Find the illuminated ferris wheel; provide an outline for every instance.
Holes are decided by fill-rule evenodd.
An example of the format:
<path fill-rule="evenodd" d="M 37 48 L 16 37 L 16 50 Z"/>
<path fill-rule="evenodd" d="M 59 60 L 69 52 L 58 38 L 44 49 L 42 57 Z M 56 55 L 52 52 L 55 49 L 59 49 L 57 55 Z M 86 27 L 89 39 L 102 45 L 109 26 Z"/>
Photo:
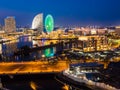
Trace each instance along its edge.
<path fill-rule="evenodd" d="M 48 33 L 52 32 L 54 28 L 54 20 L 52 16 L 53 15 L 48 14 L 45 19 L 45 28 L 47 32 Z"/>

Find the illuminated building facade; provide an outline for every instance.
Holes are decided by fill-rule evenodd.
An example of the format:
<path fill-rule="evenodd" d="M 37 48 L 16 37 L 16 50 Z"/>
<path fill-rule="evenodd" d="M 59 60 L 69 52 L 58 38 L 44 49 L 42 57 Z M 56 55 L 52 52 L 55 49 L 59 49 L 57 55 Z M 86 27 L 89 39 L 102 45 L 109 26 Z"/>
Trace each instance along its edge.
<path fill-rule="evenodd" d="M 116 27 L 115 32 L 116 33 L 120 36 L 120 26 L 116 26 L 115 29 Z"/>
<path fill-rule="evenodd" d="M 14 17 L 8 17 L 6 18 L 5 19 L 5 32 L 8 33 L 16 32 L 16 22 Z"/>
<path fill-rule="evenodd" d="M 108 39 L 104 36 L 80 36 L 79 39 L 80 44 L 79 42 L 80 45 L 81 43 L 81 48 L 85 51 L 100 51 L 108 49 Z"/>
<path fill-rule="evenodd" d="M 43 14 L 39 14 L 35 16 L 32 23 L 32 29 L 35 29 L 39 31 L 37 32 L 42 32 L 43 30 Z"/>
<path fill-rule="evenodd" d="M 83 27 L 79 28 L 75 28 L 74 33 L 74 34 L 79 36 L 80 35 L 85 35 L 83 36 L 90 35 L 104 35 L 106 32 L 107 30 L 108 32 L 107 28 L 98 29 L 100 28 L 97 29 L 95 28 L 90 29 L 92 28 L 86 27 L 85 28 Z"/>

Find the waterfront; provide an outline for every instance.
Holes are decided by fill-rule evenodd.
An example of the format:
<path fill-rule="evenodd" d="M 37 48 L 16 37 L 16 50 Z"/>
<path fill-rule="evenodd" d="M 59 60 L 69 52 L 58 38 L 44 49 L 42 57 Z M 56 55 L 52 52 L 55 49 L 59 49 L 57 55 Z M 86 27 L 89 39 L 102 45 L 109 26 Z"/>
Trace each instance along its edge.
<path fill-rule="evenodd" d="M 77 85 L 73 86 L 75 83 L 71 80 L 66 81 L 64 80 L 55 79 L 55 75 L 54 75 L 51 77 L 48 76 L 51 75 L 47 73 L 54 73 L 54 74 L 59 72 L 59 73 L 68 68 L 70 63 L 87 62 L 93 62 L 97 61 L 99 63 L 108 63 L 112 61 L 115 61 L 114 58 L 119 58 L 120 53 L 120 49 L 119 47 L 113 50 L 99 51 L 86 52 L 82 51 L 76 47 L 76 48 L 72 49 L 72 46 L 76 46 L 71 44 L 73 43 L 71 41 L 66 48 L 66 45 L 64 48 L 62 47 L 63 43 L 59 45 L 60 47 L 55 46 L 55 47 L 52 46 L 48 48 L 44 48 L 40 50 L 37 50 L 37 49 L 31 52 L 29 52 L 29 49 L 36 47 L 37 48 L 47 45 L 51 45 L 50 44 L 52 40 L 41 39 L 35 41 L 31 36 L 23 35 L 24 36 L 19 36 L 19 37 L 16 42 L 9 41 L 1 44 L 1 63 L 0 74 L 6 77 L 5 78 L 1 77 L 5 87 L 11 90 L 16 90 L 16 88 L 20 87 L 20 90 L 27 90 L 25 89 L 32 90 L 46 90 L 50 89 L 55 90 L 65 90 L 62 88 L 68 88 L 71 90 L 75 90 L 72 88 L 77 88 L 77 90 L 81 90 L 80 89 L 84 90 L 88 90 L 91 88 L 87 88 L 87 85 L 81 86 L 83 85 Z M 45 73 L 49 75 L 47 76 L 41 75 L 36 77 L 36 76 L 32 74 L 45 74 Z M 59 55 L 58 51 L 62 52 Z M 114 85 L 118 87 L 118 84 Z M 69 50 L 64 50 L 64 49 L 68 49 Z M 19 80 L 19 79 L 23 79 L 24 80 Z M 61 58 L 61 54 L 63 55 Z M 71 81 L 73 82 L 71 85 Z M 18 76 L 21 75 L 20 77 Z M 8 78 L 7 80 L 5 79 Z"/>
<path fill-rule="evenodd" d="M 22 35 L 24 36 L 19 36 L 19 37 L 16 41 L 12 42 L 14 41 L 5 42 L 0 44 L 0 50 L 1 54 L 0 57 L 0 61 L 5 62 L 9 62 L 13 61 L 14 62 L 29 61 L 34 61 L 36 59 L 41 59 L 43 55 L 46 57 L 51 57 L 55 55 L 56 53 L 56 48 L 54 47 L 46 48 L 48 49 L 37 50 L 33 52 L 29 52 L 30 49 L 36 46 L 40 46 L 38 47 L 46 45 L 47 42 L 48 44 L 48 41 L 42 40 L 37 41 L 33 40 L 32 41 L 32 36 L 24 35 L 26 36 Z"/>
<path fill-rule="evenodd" d="M 63 85 L 55 80 L 54 79 L 54 75 L 50 74 L 46 75 L 48 74 L 45 74 L 41 75 L 25 75 L 19 76 L 21 75 L 16 76 L 12 79 L 10 79 L 8 75 L 8 77 L 6 76 L 5 78 L 5 75 L 2 79 L 2 83 L 3 81 L 4 87 L 5 87 L 11 90 L 17 90 L 15 89 L 20 90 L 50 90 L 48 89 L 57 90 L 61 90 Z"/>
<path fill-rule="evenodd" d="M 55 1 L 39 0 L 19 0 L 21 1 L 13 0 L 1 0 L 0 4 L 0 67 L 0 90 L 101 90 L 105 89 L 110 90 L 120 90 L 120 36 L 120 1 L 108 0 L 109 1 L 103 0 L 83 0 L 68 0 Z"/>
<path fill-rule="evenodd" d="M 65 83 L 60 81 L 55 78 L 55 74 L 33 74 L 29 75 L 25 74 L 27 75 L 17 75 L 12 78 L 11 78 L 8 76 L 1 76 L 2 82 L 4 87 L 9 89 L 12 90 L 92 90 L 90 89 L 89 89 L 86 87 L 81 86 L 81 89 L 79 85 L 79 88 L 78 88 L 70 84 Z M 69 89 L 66 89 L 67 88 Z"/>

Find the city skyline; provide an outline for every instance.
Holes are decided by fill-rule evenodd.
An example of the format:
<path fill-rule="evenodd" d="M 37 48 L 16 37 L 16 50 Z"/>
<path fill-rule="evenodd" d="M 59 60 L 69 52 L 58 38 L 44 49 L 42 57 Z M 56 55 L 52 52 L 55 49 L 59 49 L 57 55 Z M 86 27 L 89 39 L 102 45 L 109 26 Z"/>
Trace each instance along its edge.
<path fill-rule="evenodd" d="M 44 19 L 47 14 L 52 14 L 55 20 L 55 25 L 68 26 L 72 26 L 77 25 L 75 26 L 94 25 L 106 26 L 109 25 L 120 25 L 120 7 L 119 5 L 120 1 L 118 0 L 76 0 L 56 1 L 57 0 L 49 1 L 45 0 L 43 1 L 35 0 L 37 1 L 30 0 L 32 1 L 26 0 L 25 1 L 23 0 L 19 1 L 13 0 L 12 1 L 8 0 L 2 0 L 0 4 L 0 24 L 3 24 L 4 26 L 4 18 L 6 18 L 8 16 L 15 16 L 17 25 L 23 25 L 21 26 L 28 25 L 32 26 L 32 21 L 34 17 L 35 16 L 40 13 L 43 13 L 44 15 Z"/>

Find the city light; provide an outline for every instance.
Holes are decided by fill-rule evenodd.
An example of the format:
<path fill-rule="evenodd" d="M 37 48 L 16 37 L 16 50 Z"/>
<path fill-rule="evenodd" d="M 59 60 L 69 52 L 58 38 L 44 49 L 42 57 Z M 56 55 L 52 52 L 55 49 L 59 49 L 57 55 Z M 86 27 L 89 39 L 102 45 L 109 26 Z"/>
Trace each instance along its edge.
<path fill-rule="evenodd" d="M 70 1 L 63 0 L 50 2 L 45 0 L 29 0 L 29 2 L 24 0 L 19 1 L 5 0 L 1 0 L 0 17 L 0 79 L 0 90 L 35 90 L 70 90 L 101 90 L 105 89 L 110 90 L 119 90 L 120 88 L 120 42 L 120 13 L 115 11 L 120 11 L 120 1 L 118 0 L 117 1 L 111 0 L 108 2 L 104 0 L 98 1 L 100 0 L 92 1 L 86 0 L 83 2 L 82 0 Z M 14 16 L 7 16 L 9 15 L 16 15 Z"/>

